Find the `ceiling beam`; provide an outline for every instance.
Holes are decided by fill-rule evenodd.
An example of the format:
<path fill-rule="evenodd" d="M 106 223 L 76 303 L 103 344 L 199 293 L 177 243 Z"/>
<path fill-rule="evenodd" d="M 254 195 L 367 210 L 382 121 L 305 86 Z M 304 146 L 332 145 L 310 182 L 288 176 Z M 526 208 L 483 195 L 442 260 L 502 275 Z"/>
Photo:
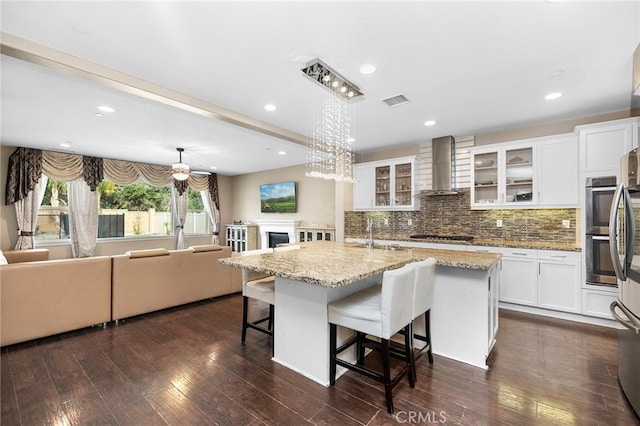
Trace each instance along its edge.
<path fill-rule="evenodd" d="M 305 136 L 214 104 L 205 101 L 149 82 L 46 46 L 41 45 L 4 32 L 0 32 L 0 53 L 12 57 L 86 79 L 117 90 L 197 114 L 202 116 L 219 120 L 267 135 L 308 147 L 311 143 L 311 139 Z"/>

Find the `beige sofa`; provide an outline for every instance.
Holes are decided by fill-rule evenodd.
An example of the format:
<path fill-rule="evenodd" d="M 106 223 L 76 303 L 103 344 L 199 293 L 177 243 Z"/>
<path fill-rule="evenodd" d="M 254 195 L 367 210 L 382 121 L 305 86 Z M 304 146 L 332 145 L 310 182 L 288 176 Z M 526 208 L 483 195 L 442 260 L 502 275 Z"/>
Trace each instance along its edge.
<path fill-rule="evenodd" d="M 170 307 L 240 291 L 241 283 L 236 269 L 218 263 L 218 259 L 231 256 L 231 248 L 214 245 L 196 246 L 181 250 L 168 250 L 162 249 L 131 251 L 126 254 L 112 257 L 112 320 L 117 320 Z"/>
<path fill-rule="evenodd" d="M 20 263 L 11 263 L 12 254 L 6 252 L 10 264 L 0 266 L 0 346 L 16 343 L 72 330 L 110 321 L 111 297 L 111 259 L 107 256 L 77 259 L 28 261 Z M 46 255 L 42 251 L 16 254 L 16 258 L 31 260 Z"/>

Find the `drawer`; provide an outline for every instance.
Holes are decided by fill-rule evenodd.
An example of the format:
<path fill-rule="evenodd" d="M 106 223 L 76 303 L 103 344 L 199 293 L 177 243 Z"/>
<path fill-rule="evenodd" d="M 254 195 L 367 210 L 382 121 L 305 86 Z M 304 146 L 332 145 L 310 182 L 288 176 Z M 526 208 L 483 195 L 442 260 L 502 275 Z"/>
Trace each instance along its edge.
<path fill-rule="evenodd" d="M 586 289 L 582 289 L 582 314 L 590 316 L 609 319 L 613 319 L 609 308 L 612 302 L 616 300 L 617 296 L 616 293 L 601 291 Z"/>
<path fill-rule="evenodd" d="M 501 251 L 504 257 L 524 258 L 533 259 L 537 259 L 538 255 L 538 250 L 532 249 L 527 249 L 505 248 L 500 248 Z"/>
<path fill-rule="evenodd" d="M 581 262 L 582 256 L 580 252 L 573 252 L 553 250 L 538 250 L 538 259 L 550 260 L 554 261 L 575 262 Z"/>
<path fill-rule="evenodd" d="M 499 248 L 487 246 L 467 246 L 467 251 L 479 252 L 490 253 L 501 253 L 501 251 Z"/>

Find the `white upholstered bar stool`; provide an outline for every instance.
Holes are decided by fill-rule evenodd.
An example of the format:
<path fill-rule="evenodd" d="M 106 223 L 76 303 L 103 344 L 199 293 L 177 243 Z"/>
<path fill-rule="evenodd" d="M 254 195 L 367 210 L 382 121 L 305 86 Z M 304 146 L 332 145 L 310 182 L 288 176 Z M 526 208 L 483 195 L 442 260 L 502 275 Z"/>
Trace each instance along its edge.
<path fill-rule="evenodd" d="M 412 369 L 415 381 L 416 377 L 415 362 L 426 352 L 428 356 L 429 363 L 433 363 L 430 329 L 430 311 L 433 305 L 433 299 L 435 283 L 435 275 L 436 261 L 433 257 L 428 259 L 410 264 L 415 270 L 415 291 L 413 313 L 414 321 L 424 314 L 424 336 L 420 334 L 414 333 L 413 338 L 424 342 L 425 344 L 412 359 L 414 365 Z"/>
<path fill-rule="evenodd" d="M 411 345 L 413 302 L 415 283 L 415 270 L 410 264 L 401 268 L 384 272 L 381 285 L 374 286 L 328 304 L 328 319 L 330 326 L 330 385 L 334 386 L 337 365 L 355 371 L 384 384 L 387 409 L 388 413 L 393 413 L 392 390 L 404 376 L 408 375 L 410 386 L 414 388 L 414 378 L 412 358 L 413 352 Z M 355 344 L 357 345 L 357 358 L 360 359 L 362 335 L 371 335 L 380 339 L 379 343 L 382 361 L 382 373 L 366 368 L 363 363 L 351 363 L 337 357 L 340 353 Z M 392 379 L 390 371 L 390 356 L 389 339 L 400 330 L 404 330 L 405 340 L 404 366 Z M 337 348 L 337 326 L 345 327 L 356 331 L 356 335 Z"/>
<path fill-rule="evenodd" d="M 272 337 L 272 353 L 273 351 L 274 306 L 274 298 L 275 276 L 249 270 L 242 268 L 243 316 L 242 335 L 241 340 L 244 343 L 246 339 L 246 333 L 249 328 L 262 332 Z M 258 300 L 263 302 L 269 304 L 269 316 L 252 321 L 248 320 L 248 304 L 249 298 Z M 272 248 L 241 252 L 241 256 L 249 256 L 274 252 Z M 267 321 L 267 328 L 261 324 Z"/>

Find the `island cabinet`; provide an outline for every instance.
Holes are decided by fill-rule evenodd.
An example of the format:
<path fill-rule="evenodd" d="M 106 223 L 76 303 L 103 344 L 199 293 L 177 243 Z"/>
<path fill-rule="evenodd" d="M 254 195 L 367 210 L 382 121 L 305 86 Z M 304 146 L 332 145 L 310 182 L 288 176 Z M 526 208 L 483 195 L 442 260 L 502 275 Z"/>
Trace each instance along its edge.
<path fill-rule="evenodd" d="M 389 160 L 361 163 L 354 165 L 353 210 L 419 210 L 419 197 L 415 197 L 415 156 L 409 156 Z"/>

